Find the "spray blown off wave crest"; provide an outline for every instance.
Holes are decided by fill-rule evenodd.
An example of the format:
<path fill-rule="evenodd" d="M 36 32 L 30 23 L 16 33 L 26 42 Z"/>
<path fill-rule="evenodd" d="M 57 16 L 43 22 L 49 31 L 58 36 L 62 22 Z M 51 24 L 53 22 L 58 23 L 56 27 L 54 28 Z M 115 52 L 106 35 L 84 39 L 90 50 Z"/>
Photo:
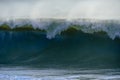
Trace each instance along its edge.
<path fill-rule="evenodd" d="M 38 29 L 43 30 L 46 32 L 47 36 L 47 38 L 49 38 L 50 39 L 55 37 L 56 35 L 61 34 L 61 32 L 65 31 L 70 28 L 73 28 L 77 30 L 80 30 L 86 33 L 104 32 L 107 33 L 107 34 L 110 38 L 115 39 L 117 37 L 119 37 L 120 39 L 120 21 L 116 20 L 99 20 L 83 19 L 68 20 L 62 19 L 38 19 L 32 20 L 28 19 L 28 20 L 26 19 L 22 20 L 24 19 L 20 20 L 20 19 L 18 20 L 12 20 L 4 21 L 0 21 L 0 24 L 1 28 L 5 26 L 3 25 L 7 25 L 11 30 L 17 27 L 17 28 L 30 26 L 34 29 Z"/>
<path fill-rule="evenodd" d="M 27 18 L 31 19 L 42 18 L 62 18 L 67 19 L 82 18 L 99 19 L 120 19 L 120 10 L 119 12 L 120 6 L 120 1 L 118 0 L 51 0 L 53 1 L 47 0 L 15 0 L 1 0 L 0 3 L 0 11 L 1 11 L 0 15 L 0 19 L 5 19 L 3 20 L 12 19 L 18 19 L 23 18 L 23 19 Z"/>

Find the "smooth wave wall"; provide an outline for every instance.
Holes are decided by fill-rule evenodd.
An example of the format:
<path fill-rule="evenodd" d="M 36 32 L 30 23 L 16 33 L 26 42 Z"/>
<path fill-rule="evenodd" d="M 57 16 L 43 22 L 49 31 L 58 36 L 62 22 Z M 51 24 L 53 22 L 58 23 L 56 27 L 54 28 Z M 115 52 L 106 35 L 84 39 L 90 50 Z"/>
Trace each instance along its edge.
<path fill-rule="evenodd" d="M 67 67 L 76 66 L 85 68 L 85 67 L 89 68 L 93 67 L 115 68 L 119 68 L 120 66 L 119 62 L 120 60 L 120 41 L 117 37 L 115 40 L 110 39 L 107 35 L 95 34 L 90 34 L 84 33 L 80 31 L 74 31 L 69 33 L 69 31 L 67 32 L 62 32 L 61 35 L 57 35 L 55 38 L 51 39 L 49 39 L 45 37 L 45 33 L 42 33 L 38 31 L 17 31 L 13 32 L 5 31 L 1 31 L 0 34 L 3 34 L 1 35 L 0 36 L 0 64 L 3 65 L 9 65 L 30 66 L 34 67 L 39 66 L 39 67 L 46 66 L 58 66 Z"/>

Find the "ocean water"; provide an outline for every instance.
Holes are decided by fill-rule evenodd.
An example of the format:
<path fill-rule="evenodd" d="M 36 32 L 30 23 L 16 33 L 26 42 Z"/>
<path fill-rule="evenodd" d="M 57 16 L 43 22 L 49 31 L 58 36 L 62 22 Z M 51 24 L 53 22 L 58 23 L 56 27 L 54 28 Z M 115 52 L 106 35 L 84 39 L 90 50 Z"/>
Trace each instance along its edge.
<path fill-rule="evenodd" d="M 32 24 L 33 28 L 38 28 L 46 31 L 37 31 L 33 30 L 29 31 L 20 31 L 4 30 L 0 30 L 0 80 L 119 80 L 120 78 L 120 41 L 120 30 L 119 21 L 97 21 L 83 20 L 73 21 L 55 20 L 30 21 L 32 22 L 28 21 L 24 20 L 26 21 L 15 21 L 1 22 L 1 26 L 3 24 L 9 24 L 10 28 L 14 29 L 15 25 L 19 25 L 19 27 L 28 24 Z"/>
<path fill-rule="evenodd" d="M 119 74 L 120 75 L 119 69 L 98 69 L 100 70 L 96 69 L 92 70 L 93 69 L 36 69 L 22 68 L 18 67 L 20 68 L 4 68 L 0 69 L 0 80 L 119 80 L 120 78 Z"/>

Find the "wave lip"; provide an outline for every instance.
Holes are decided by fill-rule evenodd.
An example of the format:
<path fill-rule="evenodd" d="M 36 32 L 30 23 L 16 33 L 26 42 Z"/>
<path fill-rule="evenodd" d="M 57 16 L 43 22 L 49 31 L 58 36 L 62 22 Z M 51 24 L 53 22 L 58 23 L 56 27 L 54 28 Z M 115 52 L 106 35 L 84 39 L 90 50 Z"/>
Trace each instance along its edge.
<path fill-rule="evenodd" d="M 6 26 L 10 27 L 7 29 L 16 29 L 16 27 L 18 28 L 23 27 L 28 27 L 28 29 L 30 28 L 34 30 L 34 29 L 37 30 L 35 29 L 44 30 L 46 32 L 47 38 L 49 38 L 50 39 L 55 37 L 56 35 L 61 34 L 61 32 L 65 31 L 70 28 L 72 28 L 70 27 L 77 29 L 75 30 L 80 30 L 86 33 L 104 32 L 108 34 L 107 35 L 112 39 L 115 39 L 116 37 L 120 38 L 120 21 L 118 20 L 102 20 L 86 19 L 77 19 L 73 20 L 57 19 L 37 19 L 33 20 L 27 19 L 18 19 L 20 20 L 15 20 L 1 21 L 0 24 L 0 28 L 1 28 L 6 25 Z M 26 28 L 22 28 L 24 29 Z"/>

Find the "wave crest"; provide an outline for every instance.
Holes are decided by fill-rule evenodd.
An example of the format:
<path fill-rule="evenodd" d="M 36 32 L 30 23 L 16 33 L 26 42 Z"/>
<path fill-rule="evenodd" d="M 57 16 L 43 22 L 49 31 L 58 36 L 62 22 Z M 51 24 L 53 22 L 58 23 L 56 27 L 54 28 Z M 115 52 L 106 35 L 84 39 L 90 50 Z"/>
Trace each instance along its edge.
<path fill-rule="evenodd" d="M 32 20 L 26 19 L 22 20 L 24 19 L 20 20 L 20 19 L 18 20 L 12 20 L 4 21 L 0 21 L 0 27 L 1 27 L 5 24 L 9 26 L 11 30 L 17 27 L 21 27 L 32 26 L 33 29 L 37 29 L 44 30 L 48 33 L 45 34 L 47 34 L 47 38 L 52 39 L 50 38 L 54 38 L 57 34 L 59 34 L 64 31 L 65 31 L 69 28 L 73 27 L 77 30 L 80 30 L 86 33 L 104 32 L 106 32 L 108 36 L 112 39 L 116 39 L 114 38 L 119 37 L 120 39 L 120 21 L 116 20 L 99 20 L 83 19 L 70 20 L 60 19 L 38 19 Z"/>

